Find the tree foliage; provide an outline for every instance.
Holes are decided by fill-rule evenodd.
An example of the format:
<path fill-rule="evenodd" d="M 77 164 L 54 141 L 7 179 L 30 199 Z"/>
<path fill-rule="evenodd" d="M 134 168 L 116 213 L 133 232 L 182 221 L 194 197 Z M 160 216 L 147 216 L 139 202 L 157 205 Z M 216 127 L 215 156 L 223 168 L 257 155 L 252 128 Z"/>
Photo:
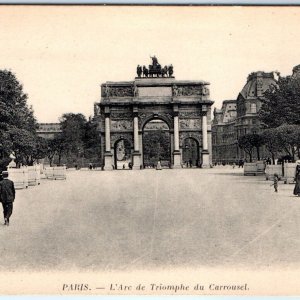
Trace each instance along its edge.
<path fill-rule="evenodd" d="M 0 70 L 0 136 L 2 147 L 2 158 L 7 159 L 12 152 L 16 157 L 16 162 L 30 164 L 35 160 L 36 148 L 38 142 L 36 133 L 37 125 L 32 108 L 27 105 L 27 96 L 23 91 L 23 87 L 18 81 L 15 75 L 10 71 L 4 70 Z"/>
<path fill-rule="evenodd" d="M 284 124 L 276 128 L 276 132 L 277 140 L 279 144 L 279 147 L 295 160 L 295 156 L 297 153 L 299 158 L 300 138 L 300 125 L 290 125 Z"/>
<path fill-rule="evenodd" d="M 262 100 L 261 98 L 262 104 L 259 114 L 260 119 L 264 125 L 268 128 L 275 128 L 281 125 L 286 124 L 295 124 L 300 125 L 300 86 L 297 80 L 290 77 L 285 78 L 280 78 L 277 85 L 270 86 L 268 90 L 264 93 L 264 97 Z"/>
<path fill-rule="evenodd" d="M 269 128 L 271 129 L 267 129 L 262 132 L 262 136 L 263 142 L 266 147 L 267 151 L 268 150 L 272 157 L 273 164 L 275 164 L 275 157 L 276 157 L 278 152 L 281 151 L 281 147 L 278 138 L 278 133 L 276 128 Z"/>
<path fill-rule="evenodd" d="M 262 136 L 258 134 L 247 134 L 243 136 L 242 136 L 238 139 L 238 143 L 239 147 L 245 151 L 249 156 L 250 160 L 250 162 L 252 162 L 253 154 L 253 150 L 256 149 L 257 153 L 257 159 L 260 160 L 260 148 L 264 143 Z"/>
<path fill-rule="evenodd" d="M 82 114 L 67 113 L 62 115 L 60 119 L 61 128 L 62 130 L 61 137 L 64 148 L 65 153 L 74 155 L 78 157 L 84 150 L 84 142 L 85 132 L 87 120 Z"/>

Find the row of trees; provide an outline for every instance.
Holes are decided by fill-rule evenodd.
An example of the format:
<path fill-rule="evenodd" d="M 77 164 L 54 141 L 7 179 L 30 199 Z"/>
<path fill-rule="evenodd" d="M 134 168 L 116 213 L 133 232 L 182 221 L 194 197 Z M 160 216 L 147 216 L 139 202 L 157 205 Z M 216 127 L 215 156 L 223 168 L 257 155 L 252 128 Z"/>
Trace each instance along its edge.
<path fill-rule="evenodd" d="M 44 149 L 44 156 L 48 158 L 51 165 L 55 156 L 57 156 L 57 162 L 60 166 L 62 158 L 68 163 L 72 163 L 80 161 L 80 159 L 89 159 L 90 161 L 99 160 L 101 152 L 100 138 L 97 129 L 97 124 L 96 124 L 90 120 L 88 122 L 85 117 L 81 114 L 66 113 L 60 119 L 61 128 L 62 132 L 56 135 L 53 140 L 48 140 Z"/>
<path fill-rule="evenodd" d="M 240 148 L 244 150 L 248 155 L 251 162 L 252 160 L 254 151 L 256 151 L 257 159 L 260 160 L 260 149 L 264 144 L 272 159 L 274 165 L 275 159 L 279 155 L 284 153 L 290 157 L 294 160 L 298 157 L 300 157 L 300 125 L 290 125 L 284 124 L 275 128 L 271 128 L 263 130 L 261 134 L 247 134 L 239 138 L 238 142 Z"/>
<path fill-rule="evenodd" d="M 47 157 L 51 163 L 54 157 L 58 156 L 58 164 L 63 157 L 71 157 L 75 159 L 80 157 L 84 157 L 88 158 L 96 156 L 100 157 L 100 140 L 97 133 L 96 126 L 91 120 L 87 121 L 85 117 L 81 114 L 65 114 L 61 117 L 60 121 L 62 132 L 56 136 L 53 140 L 48 140 L 38 136 L 37 132 L 38 126 L 32 107 L 28 106 L 27 102 L 28 96 L 23 90 L 23 86 L 19 83 L 15 75 L 11 71 L 5 70 L 0 70 L 0 171 L 4 169 L 10 161 L 12 153 L 15 157 L 16 164 L 22 164 L 31 165 L 38 160 Z"/>
<path fill-rule="evenodd" d="M 245 151 L 249 155 L 250 161 L 252 161 L 253 153 L 256 149 L 258 159 L 260 159 L 260 147 L 264 145 L 270 154 L 274 164 L 275 158 L 279 155 L 287 155 L 293 159 L 300 158 L 300 82 L 298 78 L 290 77 L 283 78 L 279 78 L 277 85 L 271 85 L 264 95 L 261 108 L 259 112 L 259 117 L 264 128 L 260 134 L 248 134 L 241 137 L 238 140 L 239 147 Z"/>

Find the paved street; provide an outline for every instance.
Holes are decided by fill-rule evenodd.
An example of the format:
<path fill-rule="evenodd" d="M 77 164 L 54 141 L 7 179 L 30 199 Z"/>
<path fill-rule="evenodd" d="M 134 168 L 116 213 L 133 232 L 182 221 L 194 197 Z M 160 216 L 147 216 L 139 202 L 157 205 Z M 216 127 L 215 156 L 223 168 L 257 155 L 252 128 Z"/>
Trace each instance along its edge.
<path fill-rule="evenodd" d="M 292 196 L 293 185 L 279 184 L 279 193 L 275 194 L 270 182 L 261 177 L 244 177 L 239 169 L 234 169 L 224 168 L 203 170 L 199 169 L 124 171 L 103 172 L 99 171 L 68 171 L 66 181 L 43 180 L 40 186 L 18 191 L 10 227 L 0 226 L 0 248 L 0 270 L 29 270 L 76 270 L 81 269 L 94 271 L 111 270 L 128 270 L 174 266 L 178 267 L 235 266 L 254 268 L 270 266 L 300 266 L 300 198 Z"/>

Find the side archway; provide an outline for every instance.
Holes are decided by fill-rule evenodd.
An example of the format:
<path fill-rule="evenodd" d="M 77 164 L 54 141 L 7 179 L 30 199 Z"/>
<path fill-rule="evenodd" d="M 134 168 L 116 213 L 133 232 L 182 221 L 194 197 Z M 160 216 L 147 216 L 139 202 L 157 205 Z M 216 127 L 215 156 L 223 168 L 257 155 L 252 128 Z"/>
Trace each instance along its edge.
<path fill-rule="evenodd" d="M 114 142 L 114 165 L 116 170 L 125 169 L 131 169 L 132 167 L 132 144 L 125 138 L 120 138 Z"/>

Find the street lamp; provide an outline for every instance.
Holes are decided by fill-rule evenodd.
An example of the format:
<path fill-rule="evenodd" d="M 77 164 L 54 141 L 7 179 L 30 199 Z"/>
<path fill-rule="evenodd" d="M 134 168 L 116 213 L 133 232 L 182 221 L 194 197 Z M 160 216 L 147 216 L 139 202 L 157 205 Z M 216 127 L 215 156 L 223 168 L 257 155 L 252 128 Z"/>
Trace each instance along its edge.
<path fill-rule="evenodd" d="M 4 157 L 3 152 L 3 146 L 0 142 L 0 159 L 3 159 L 3 155 Z"/>

